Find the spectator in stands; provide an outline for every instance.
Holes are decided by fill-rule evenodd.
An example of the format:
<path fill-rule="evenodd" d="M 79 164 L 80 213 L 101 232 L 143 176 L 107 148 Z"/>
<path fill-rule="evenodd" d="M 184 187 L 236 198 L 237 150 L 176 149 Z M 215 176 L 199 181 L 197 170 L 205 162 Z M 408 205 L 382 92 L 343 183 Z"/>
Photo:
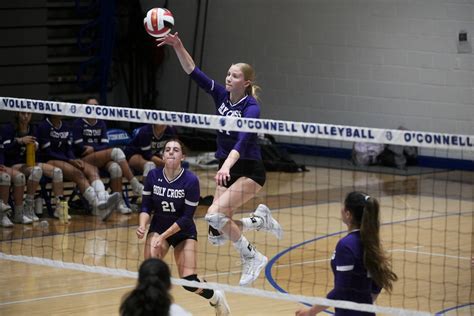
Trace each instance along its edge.
<path fill-rule="evenodd" d="M 72 146 L 72 129 L 63 121 L 61 116 L 53 115 L 49 115 L 39 124 L 37 134 L 40 150 L 39 160 L 45 162 L 61 169 L 65 178 L 76 183 L 84 197 L 93 208 L 93 214 L 99 216 L 105 221 L 115 209 L 120 200 L 120 193 L 109 194 L 106 190 L 104 184 L 100 178 L 97 167 L 75 157 Z M 55 214 L 56 217 L 61 214 Z"/>
<path fill-rule="evenodd" d="M 122 175 L 130 182 L 133 191 L 137 196 L 141 196 L 143 186 L 133 174 L 127 162 L 124 152 L 119 148 L 109 148 L 109 141 L 107 135 L 107 129 L 106 124 L 103 120 L 99 120 L 90 118 L 77 118 L 73 124 L 73 142 L 76 155 L 86 162 L 100 169 L 105 168 L 108 172 L 110 176 L 110 185 L 111 191 L 120 193 L 121 198 L 117 209 L 120 213 L 125 214 L 131 213 L 131 209 L 127 206 L 122 197 Z M 97 99 L 90 97 L 86 99 L 85 103 L 91 105 L 98 105 Z"/>
<path fill-rule="evenodd" d="M 334 253 L 331 259 L 331 265 L 334 276 L 334 287 L 327 295 L 327 299 L 352 301 L 358 303 L 372 304 L 377 298 L 382 288 L 390 292 L 394 283 L 397 279 L 397 275 L 392 271 L 391 262 L 384 251 L 380 241 L 380 212 L 378 200 L 362 192 L 351 192 L 346 197 L 341 212 L 341 219 L 348 228 L 348 234 L 338 242 Z M 311 316 L 323 311 L 328 307 L 320 305 L 315 305 L 308 309 L 301 309 L 296 312 L 296 316 Z M 335 308 L 335 316 L 348 315 L 376 315 L 369 313 L 352 311 L 345 309 Z"/>
<path fill-rule="evenodd" d="M 61 169 L 45 163 L 40 163 L 36 162 L 34 166 L 28 166 L 26 163 L 26 148 L 27 144 L 33 144 L 35 152 L 39 146 L 36 140 L 36 130 L 35 125 L 31 124 L 31 120 L 32 114 L 27 112 L 17 112 L 15 115 L 15 120 L 14 124 L 8 124 L 5 129 L 5 134 L 13 140 L 11 145 L 7 147 L 6 154 L 6 164 L 12 168 L 23 173 L 27 178 L 26 194 L 24 202 L 24 215 L 35 221 L 39 220 L 34 211 L 34 196 L 42 176 L 44 175 L 52 179 L 52 190 L 56 199 L 55 203 L 56 207 L 55 213 L 60 214 L 62 205 L 60 202 L 64 201 L 63 190 L 63 175 Z"/>
<path fill-rule="evenodd" d="M 144 261 L 139 268 L 138 277 L 138 282 L 134 290 L 124 296 L 119 312 L 121 316 L 153 316 L 157 315 L 172 316 L 187 316 L 192 315 L 178 305 L 173 303 L 173 298 L 169 292 L 171 288 L 171 278 L 170 270 L 167 264 L 160 259 L 155 258 L 151 258 Z"/>
<path fill-rule="evenodd" d="M 130 143 L 125 149 L 125 154 L 131 168 L 135 171 L 143 174 L 143 183 L 146 183 L 146 178 L 150 170 L 164 165 L 162 158 L 162 152 L 165 142 L 169 139 L 175 137 L 176 133 L 175 129 L 171 126 L 156 124 L 151 125 L 146 125 L 140 128 Z"/>
<path fill-rule="evenodd" d="M 0 206 L 0 214 L 2 227 L 11 227 L 13 224 L 7 216 L 7 213 L 10 209 L 8 202 L 9 202 L 9 197 L 10 187 L 13 183 L 13 200 L 15 209 L 13 221 L 20 224 L 31 224 L 33 220 L 24 214 L 24 205 L 23 196 L 26 182 L 25 179 L 25 175 L 17 170 L 5 166 L 5 149 L 12 145 L 13 139 L 7 135 L 4 125 L 0 129 L 0 197 L 1 201 Z"/>

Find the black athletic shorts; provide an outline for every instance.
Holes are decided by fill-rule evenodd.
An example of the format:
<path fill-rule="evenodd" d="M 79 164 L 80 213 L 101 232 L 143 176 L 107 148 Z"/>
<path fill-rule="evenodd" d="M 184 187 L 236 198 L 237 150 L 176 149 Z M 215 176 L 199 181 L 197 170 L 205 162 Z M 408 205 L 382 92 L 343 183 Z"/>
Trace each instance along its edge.
<path fill-rule="evenodd" d="M 259 160 L 251 160 L 239 159 L 230 170 L 230 174 L 231 178 L 224 187 L 228 188 L 236 181 L 241 177 L 246 177 L 251 179 L 257 183 L 261 186 L 265 185 L 266 179 L 266 174 L 264 166 L 263 161 Z M 226 159 L 219 159 L 219 169 L 221 168 L 225 160 Z"/>
<path fill-rule="evenodd" d="M 178 232 L 178 233 L 175 234 L 171 236 L 166 239 L 169 244 L 170 245 L 174 248 L 179 244 L 185 240 L 190 239 L 196 240 L 197 242 L 197 236 L 193 234 L 193 235 L 186 234 Z M 148 234 L 153 233 L 154 233 L 154 231 L 149 231 Z M 155 232 L 157 233 L 159 233 L 160 232 Z"/>

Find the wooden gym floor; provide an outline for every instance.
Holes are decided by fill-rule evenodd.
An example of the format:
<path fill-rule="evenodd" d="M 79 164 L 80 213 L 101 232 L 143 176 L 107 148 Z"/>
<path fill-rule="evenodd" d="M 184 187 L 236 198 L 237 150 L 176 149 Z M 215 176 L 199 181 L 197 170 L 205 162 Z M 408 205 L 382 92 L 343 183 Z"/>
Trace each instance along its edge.
<path fill-rule="evenodd" d="M 382 238 L 385 248 L 392 256 L 394 269 L 399 277 L 391 296 L 383 292 L 377 301 L 379 305 L 434 312 L 449 310 L 448 315 L 472 315 L 474 310 L 472 258 L 473 243 L 474 173 L 457 171 L 434 172 L 408 176 L 317 167 L 308 172 L 292 174 L 268 173 L 267 184 L 257 197 L 238 210 L 235 218 L 241 218 L 240 212 L 249 213 L 261 202 L 268 204 L 286 232 L 281 242 L 263 232 L 247 232 L 246 236 L 269 258 L 270 263 L 252 287 L 270 291 L 283 290 L 293 294 L 324 296 L 331 288 L 333 280 L 329 265 L 330 258 L 337 242 L 344 233 L 345 226 L 340 221 L 341 203 L 346 193 L 353 190 L 363 190 L 380 199 L 382 212 Z M 133 288 L 136 279 L 63 269 L 9 260 L 0 260 L 0 315 L 117 315 L 121 297 Z M 105 224 L 93 217 L 73 214 L 72 222 L 65 226 L 56 220 L 48 219 L 49 227 L 15 225 L 12 229 L 0 229 L 0 253 L 68 262 L 89 266 L 101 266 L 135 271 L 143 258 L 143 243 L 135 237 L 137 213 L 129 216 L 116 214 Z M 202 216 L 207 208 L 200 206 L 195 217 L 199 233 L 198 272 L 209 281 L 237 285 L 240 277 L 240 260 L 229 243 L 219 248 L 211 246 L 206 241 L 207 228 Z M 301 304 L 247 295 L 226 293 L 233 315 L 293 315 Z M 204 299 L 175 286 L 172 293 L 176 302 L 195 315 L 211 315 L 213 311 Z M 201 196 L 213 195 L 212 171 L 197 171 L 201 181 Z M 177 275 L 171 250 L 166 259 L 171 266 L 173 275 Z"/>

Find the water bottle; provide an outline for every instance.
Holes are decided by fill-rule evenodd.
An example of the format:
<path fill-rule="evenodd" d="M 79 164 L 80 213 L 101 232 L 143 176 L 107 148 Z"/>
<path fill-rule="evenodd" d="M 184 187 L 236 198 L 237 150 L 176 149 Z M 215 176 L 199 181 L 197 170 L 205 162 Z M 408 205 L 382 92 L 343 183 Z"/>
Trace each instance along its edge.
<path fill-rule="evenodd" d="M 30 143 L 26 144 L 26 165 L 29 167 L 34 167 L 36 163 L 35 160 L 35 154 L 36 148 L 35 143 Z"/>
<path fill-rule="evenodd" d="M 61 201 L 61 207 L 62 211 L 60 215 L 60 222 L 66 224 L 69 222 L 68 206 L 68 202 L 66 201 Z"/>
<path fill-rule="evenodd" d="M 39 215 L 43 214 L 43 208 L 44 202 L 42 198 L 39 197 L 35 199 L 35 213 Z"/>

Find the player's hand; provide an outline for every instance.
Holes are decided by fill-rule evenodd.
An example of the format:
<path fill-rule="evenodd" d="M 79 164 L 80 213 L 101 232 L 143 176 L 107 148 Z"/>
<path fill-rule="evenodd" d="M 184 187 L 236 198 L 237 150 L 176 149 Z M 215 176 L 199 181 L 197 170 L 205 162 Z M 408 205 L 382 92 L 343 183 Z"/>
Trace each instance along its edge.
<path fill-rule="evenodd" d="M 215 180 L 218 186 L 223 186 L 227 185 L 227 182 L 230 181 L 231 176 L 230 175 L 230 171 L 228 168 L 222 167 L 217 173 L 215 177 Z"/>
<path fill-rule="evenodd" d="M 69 161 L 73 166 L 81 170 L 85 169 L 84 168 L 84 162 L 82 160 L 78 159 L 74 159 Z"/>
<path fill-rule="evenodd" d="M 19 139 L 21 144 L 26 144 L 35 143 L 36 139 L 34 136 L 25 136 L 20 138 Z"/>
<path fill-rule="evenodd" d="M 137 234 L 138 239 L 143 239 L 143 238 L 145 234 L 146 228 L 142 226 L 139 226 L 136 231 L 136 236 Z"/>
<path fill-rule="evenodd" d="M 160 236 L 158 236 L 158 237 L 152 240 L 152 242 L 151 246 L 155 248 L 161 248 L 163 244 L 163 238 Z"/>
<path fill-rule="evenodd" d="M 174 34 L 169 33 L 163 37 L 159 38 L 156 39 L 157 45 L 157 47 L 160 47 L 165 45 L 176 46 L 181 41 L 178 35 L 178 31 Z"/>
<path fill-rule="evenodd" d="M 84 151 L 82 155 L 83 157 L 88 155 L 94 152 L 94 148 L 91 146 L 86 146 L 88 145 L 84 146 Z"/>

